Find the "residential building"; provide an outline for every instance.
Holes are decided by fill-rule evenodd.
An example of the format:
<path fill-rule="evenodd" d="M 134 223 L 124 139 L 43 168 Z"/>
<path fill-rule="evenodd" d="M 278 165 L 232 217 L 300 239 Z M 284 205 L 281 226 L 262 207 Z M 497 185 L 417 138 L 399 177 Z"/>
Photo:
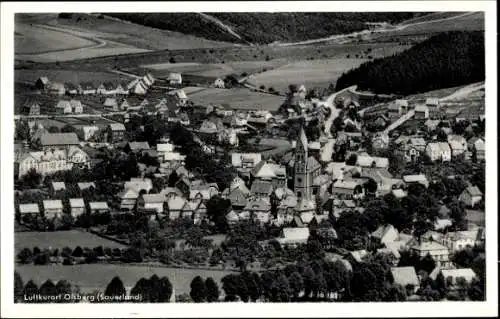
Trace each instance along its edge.
<path fill-rule="evenodd" d="M 177 107 L 185 107 L 187 104 L 188 98 L 184 90 L 182 89 L 179 89 L 167 92 L 167 96 L 169 101 L 171 100 L 173 104 Z M 211 111 L 207 110 L 207 114 L 210 113 L 213 108 L 213 107 L 209 110 Z"/>
<path fill-rule="evenodd" d="M 71 215 L 75 218 L 85 213 L 85 204 L 83 198 L 71 198 L 69 200 Z"/>
<path fill-rule="evenodd" d="M 94 84 L 90 82 L 81 82 L 79 86 L 79 94 L 84 95 L 95 95 L 96 93 L 96 88 Z"/>
<path fill-rule="evenodd" d="M 166 202 L 165 212 L 168 212 L 168 216 L 170 220 L 175 220 L 180 218 L 181 216 L 182 211 L 186 202 L 181 196 L 179 196 L 175 195 L 175 196 L 170 197 Z"/>
<path fill-rule="evenodd" d="M 415 105 L 414 112 L 415 110 L 414 117 L 416 119 L 428 119 L 429 117 L 429 108 L 425 105 L 417 105 L 416 107 Z"/>
<path fill-rule="evenodd" d="M 406 267 L 391 267 L 391 274 L 395 284 L 399 284 L 406 289 L 411 289 L 410 293 L 413 294 L 417 292 L 419 288 L 420 284 L 419 280 L 414 267 L 412 266 Z"/>
<path fill-rule="evenodd" d="M 446 246 L 447 246 L 449 250 L 453 253 L 462 250 L 466 249 L 468 247 L 475 247 L 476 243 L 480 244 L 479 243 L 478 237 L 480 234 L 479 228 L 474 230 L 462 231 L 450 232 L 446 233 L 441 239 L 441 243 Z"/>
<path fill-rule="evenodd" d="M 48 94 L 61 96 L 65 95 L 66 92 L 64 84 L 60 83 L 50 82 L 49 83 L 47 87 Z"/>
<path fill-rule="evenodd" d="M 309 228 L 305 227 L 300 228 L 296 227 L 297 228 L 283 228 L 281 232 L 280 237 L 276 239 L 282 246 L 295 247 L 302 244 L 306 244 L 308 239 L 310 235 Z"/>
<path fill-rule="evenodd" d="M 145 194 L 141 196 L 140 196 L 138 200 L 138 208 L 145 211 L 154 211 L 158 213 L 163 213 L 164 207 L 164 202 L 166 201 L 166 197 L 164 195 L 160 194 Z"/>
<path fill-rule="evenodd" d="M 131 178 L 130 181 L 125 182 L 124 187 L 124 189 L 131 189 L 135 191 L 138 195 L 141 191 L 144 191 L 148 194 L 153 187 L 153 185 L 151 179 L 147 178 Z"/>
<path fill-rule="evenodd" d="M 438 98 L 427 98 L 425 102 L 425 104 L 428 108 L 430 117 L 433 118 L 439 113 L 440 107 L 440 103 Z"/>
<path fill-rule="evenodd" d="M 467 152 L 467 143 L 466 139 L 462 136 L 454 134 L 450 134 L 447 138 L 449 144 L 452 151 L 452 156 L 456 156 L 461 155 Z"/>
<path fill-rule="evenodd" d="M 44 215 L 46 219 L 50 219 L 57 218 L 61 216 L 63 212 L 63 208 L 62 201 L 60 200 L 43 200 L 43 207 Z"/>
<path fill-rule="evenodd" d="M 39 77 L 35 82 L 35 88 L 41 90 L 45 90 L 47 89 L 50 82 L 48 78 L 49 77 L 43 76 L 41 77 Z"/>
<path fill-rule="evenodd" d="M 127 152 L 131 152 L 138 153 L 146 150 L 150 150 L 151 149 L 148 143 L 149 142 L 138 142 L 132 141 L 134 142 L 128 142 L 124 150 Z"/>
<path fill-rule="evenodd" d="M 389 162 L 388 158 L 382 157 L 369 156 L 368 154 L 358 154 L 357 157 L 356 166 L 359 166 L 365 168 L 369 168 L 371 167 L 376 168 L 388 168 L 389 164 Z"/>
<path fill-rule="evenodd" d="M 132 94 L 141 96 L 146 94 L 148 90 L 148 86 L 141 80 L 143 79 L 136 79 L 132 81 L 127 85 L 127 90 Z"/>
<path fill-rule="evenodd" d="M 71 112 L 74 114 L 79 114 L 83 113 L 83 106 L 80 100 L 76 100 L 72 99 L 71 101 L 70 99 Z"/>
<path fill-rule="evenodd" d="M 64 147 L 68 148 L 72 146 L 74 147 L 79 145 L 79 142 L 77 134 L 73 132 L 69 133 L 44 133 L 40 138 L 40 144 L 43 150 L 47 150 L 55 148 L 60 148 Z"/>
<path fill-rule="evenodd" d="M 167 78 L 167 82 L 171 85 L 181 85 L 182 83 L 182 77 L 181 73 L 175 73 L 173 72 L 169 74 Z"/>
<path fill-rule="evenodd" d="M 108 98 L 110 97 L 106 98 L 103 104 L 103 106 L 107 108 L 111 108 L 112 110 L 117 111 L 119 110 L 118 105 L 118 103 L 116 99 L 114 98 Z"/>
<path fill-rule="evenodd" d="M 377 134 L 372 140 L 372 147 L 377 150 L 380 150 L 385 149 L 389 147 L 390 140 L 388 135 L 383 133 L 381 134 Z"/>
<path fill-rule="evenodd" d="M 40 107 L 39 103 L 34 100 L 28 99 L 30 100 L 25 101 L 22 108 L 22 114 L 33 116 L 36 115 L 40 115 Z"/>
<path fill-rule="evenodd" d="M 475 157 L 477 161 L 481 161 L 485 160 L 485 143 L 484 139 L 478 137 L 474 137 L 468 140 L 468 149 L 472 151 L 473 157 Z"/>
<path fill-rule="evenodd" d="M 214 82 L 214 87 L 219 88 L 225 88 L 225 84 L 223 79 L 219 78 L 217 78 Z"/>
<path fill-rule="evenodd" d="M 379 239 L 380 243 L 384 244 L 396 241 L 399 237 L 399 232 L 393 226 L 389 224 L 390 225 L 381 225 L 370 235 L 374 238 Z"/>
<path fill-rule="evenodd" d="M 108 125 L 107 131 L 108 135 L 108 140 L 110 143 L 114 143 L 123 141 L 125 139 L 125 135 L 126 129 L 124 125 L 125 124 L 117 123 L 113 123 Z"/>
<path fill-rule="evenodd" d="M 72 108 L 69 100 L 60 100 L 55 106 L 56 113 L 59 114 L 68 114 L 72 113 Z"/>
<path fill-rule="evenodd" d="M 52 182 L 50 186 L 50 190 L 53 194 L 59 191 L 63 191 L 66 190 L 66 186 L 64 182 Z"/>
<path fill-rule="evenodd" d="M 414 244 L 409 248 L 413 251 L 416 252 L 418 256 L 422 258 L 429 254 L 435 261 L 437 266 L 442 267 L 446 267 L 450 265 L 449 254 L 450 254 L 448 248 L 436 242 L 432 241 L 423 241 Z"/>
<path fill-rule="evenodd" d="M 252 183 L 254 183 L 257 181 L 265 181 L 271 183 L 272 187 L 276 188 L 281 187 L 285 187 L 287 179 L 286 171 L 286 167 L 282 166 L 278 164 L 266 161 L 263 160 L 259 163 L 251 170 L 250 175 Z"/>
<path fill-rule="evenodd" d="M 459 196 L 459 200 L 465 204 L 466 206 L 471 207 L 473 208 L 476 204 L 482 200 L 483 194 L 479 189 L 477 186 L 470 186 L 465 189 L 462 192 Z"/>
<path fill-rule="evenodd" d="M 426 188 L 430 187 L 429 186 L 429 182 L 426 176 L 422 174 L 419 174 L 415 175 L 404 175 L 403 178 L 404 183 L 408 185 L 413 184 L 418 184 L 422 185 Z"/>
<path fill-rule="evenodd" d="M 93 214 L 110 212 L 107 202 L 91 202 L 89 203 L 90 213 Z"/>
<path fill-rule="evenodd" d="M 24 216 L 28 215 L 33 217 L 41 215 L 40 214 L 39 205 L 36 203 L 28 203 L 26 204 L 20 204 L 19 207 L 19 212 L 22 218 L 22 216 Z"/>
<path fill-rule="evenodd" d="M 90 126 L 83 126 L 77 129 L 76 133 L 80 140 L 87 141 L 96 135 L 96 133 L 100 130 L 98 126 L 92 125 L 88 125 Z"/>
<path fill-rule="evenodd" d="M 136 206 L 137 198 L 139 197 L 139 193 L 137 192 L 133 189 L 125 188 L 125 190 L 119 193 L 118 196 L 121 201 L 120 206 L 120 210 L 123 211 L 130 211 L 134 210 Z"/>
<path fill-rule="evenodd" d="M 450 162 L 452 153 L 449 143 L 445 142 L 431 142 L 433 143 L 428 143 L 425 150 L 426 153 L 429 157 L 431 161 L 440 161 L 444 162 L 449 160 Z"/>
<path fill-rule="evenodd" d="M 441 273 L 443 276 L 448 289 L 454 290 L 463 289 L 460 287 L 458 279 L 463 278 L 466 283 L 470 284 L 476 276 L 475 272 L 469 268 L 458 268 L 454 269 L 441 269 Z"/>
<path fill-rule="evenodd" d="M 393 103 L 388 106 L 388 115 L 389 119 L 394 121 L 395 120 L 402 116 L 402 115 L 407 113 L 408 109 L 408 101 L 406 100 L 396 99 Z"/>
<path fill-rule="evenodd" d="M 360 181 L 356 180 L 337 180 L 333 185 L 332 191 L 332 195 L 333 195 L 340 199 L 358 199 L 364 197 L 364 192 L 363 185 Z"/>
<path fill-rule="evenodd" d="M 80 191 L 82 191 L 86 189 L 88 189 L 92 187 L 93 187 L 95 190 L 96 186 L 94 182 L 81 182 L 77 183 L 77 185 Z"/>

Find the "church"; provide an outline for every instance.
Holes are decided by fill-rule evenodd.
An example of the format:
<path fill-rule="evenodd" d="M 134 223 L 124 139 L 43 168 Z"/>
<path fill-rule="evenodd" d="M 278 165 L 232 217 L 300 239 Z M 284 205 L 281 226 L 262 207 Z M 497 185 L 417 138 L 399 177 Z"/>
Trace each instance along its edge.
<path fill-rule="evenodd" d="M 299 134 L 295 149 L 294 170 L 294 191 L 298 199 L 312 199 L 313 180 L 320 175 L 321 170 L 321 166 L 314 156 L 309 156 L 308 147 L 308 141 L 303 127 L 302 127 Z"/>

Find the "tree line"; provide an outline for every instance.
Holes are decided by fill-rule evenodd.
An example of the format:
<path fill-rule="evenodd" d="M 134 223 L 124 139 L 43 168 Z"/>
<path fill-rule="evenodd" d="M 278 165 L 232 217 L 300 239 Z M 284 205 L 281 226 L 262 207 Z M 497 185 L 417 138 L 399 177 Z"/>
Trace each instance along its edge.
<path fill-rule="evenodd" d="M 336 91 L 357 84 L 359 89 L 371 91 L 378 94 L 383 93 L 390 93 L 406 95 L 462 85 L 485 80 L 485 57 L 484 36 L 483 32 L 461 31 L 443 33 L 433 36 L 409 49 L 395 55 L 367 62 L 358 67 L 343 74 L 336 82 Z"/>

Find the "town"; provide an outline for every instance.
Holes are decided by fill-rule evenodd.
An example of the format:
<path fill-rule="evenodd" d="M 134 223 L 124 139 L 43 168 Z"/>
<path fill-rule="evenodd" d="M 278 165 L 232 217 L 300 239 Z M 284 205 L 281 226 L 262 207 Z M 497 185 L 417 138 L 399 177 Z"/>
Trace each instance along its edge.
<path fill-rule="evenodd" d="M 374 94 L 350 82 L 342 88 L 317 89 L 305 83 L 288 83 L 286 90 L 254 86 L 247 82 L 250 74 L 232 75 L 207 79 L 173 71 L 159 77 L 152 71 L 113 69 L 128 81 L 58 81 L 45 74 L 31 82 L 16 83 L 14 161 L 15 198 L 16 296 L 75 292 L 90 294 L 145 296 L 140 302 L 212 302 L 216 301 L 273 302 L 306 301 L 409 301 L 485 300 L 485 91 L 484 80 L 411 94 Z M 214 103 L 192 98 L 206 89 L 218 96 L 240 89 L 258 93 L 277 101 L 272 109 L 246 101 Z"/>

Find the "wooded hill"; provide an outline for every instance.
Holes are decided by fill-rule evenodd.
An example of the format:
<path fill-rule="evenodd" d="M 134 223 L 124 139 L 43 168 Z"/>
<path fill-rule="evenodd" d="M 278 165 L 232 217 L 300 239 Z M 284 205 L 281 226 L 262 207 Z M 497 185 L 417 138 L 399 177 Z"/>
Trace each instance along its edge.
<path fill-rule="evenodd" d="M 299 41 L 319 38 L 337 34 L 359 31 L 368 28 L 366 22 L 386 22 L 395 23 L 420 16 L 427 13 L 389 12 L 367 12 L 363 13 L 343 12 L 334 13 L 330 12 L 298 12 L 260 13 L 256 12 L 238 13 L 219 12 L 208 14 L 218 19 L 224 24 L 229 26 L 244 39 L 242 40 L 230 34 L 215 23 L 207 20 L 197 13 L 104 13 L 106 15 L 139 24 L 160 29 L 174 31 L 197 36 L 212 40 L 234 42 L 247 42 L 261 44 L 271 43 L 275 41 Z"/>
<path fill-rule="evenodd" d="M 336 91 L 355 84 L 362 90 L 368 90 L 378 94 L 391 93 L 406 95 L 462 85 L 485 80 L 485 58 L 484 33 L 479 31 L 467 32 L 457 32 L 440 33 L 428 39 L 401 53 L 388 57 L 367 62 L 358 67 L 343 74 L 336 82 Z"/>

